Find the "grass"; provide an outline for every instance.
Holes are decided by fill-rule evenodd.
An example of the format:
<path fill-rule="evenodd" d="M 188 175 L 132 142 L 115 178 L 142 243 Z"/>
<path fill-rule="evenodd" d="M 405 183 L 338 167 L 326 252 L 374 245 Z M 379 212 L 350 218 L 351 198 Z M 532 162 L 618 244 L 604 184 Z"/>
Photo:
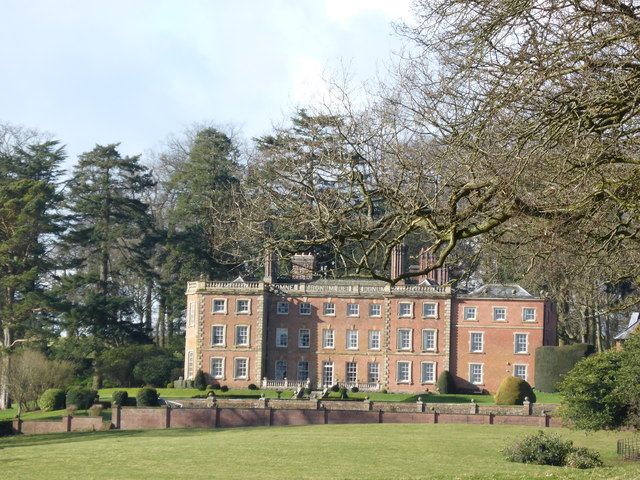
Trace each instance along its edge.
<path fill-rule="evenodd" d="M 586 446 L 600 450 L 606 467 L 584 471 L 565 468 L 507 463 L 499 452 L 506 442 L 536 430 L 529 427 L 470 425 L 374 425 L 331 425 L 292 427 L 268 427 L 219 430 L 185 430 L 121 431 L 8 437 L 0 439 L 0 463 L 12 478 L 29 479 L 94 478 L 125 479 L 223 478 L 227 480 L 252 478 L 271 479 L 293 478 L 300 479 L 485 479 L 638 479 L 638 465 L 617 460 L 615 453 L 615 439 L 631 433 L 599 432 L 590 435 L 565 429 L 554 430 L 564 437 L 572 439 L 577 446 Z"/>
<path fill-rule="evenodd" d="M 61 420 L 63 416 L 67 415 L 66 410 L 61 410 L 47 411 L 47 412 L 38 410 L 29 412 L 23 412 L 21 418 L 24 420 L 49 420 L 54 421 Z M 14 419 L 17 415 L 17 408 L 11 408 L 4 410 L 0 410 L 0 421 Z M 102 416 L 104 420 L 111 420 L 111 409 L 106 409 L 102 411 Z M 88 416 L 88 410 L 78 410 L 73 414 L 76 416 Z"/>

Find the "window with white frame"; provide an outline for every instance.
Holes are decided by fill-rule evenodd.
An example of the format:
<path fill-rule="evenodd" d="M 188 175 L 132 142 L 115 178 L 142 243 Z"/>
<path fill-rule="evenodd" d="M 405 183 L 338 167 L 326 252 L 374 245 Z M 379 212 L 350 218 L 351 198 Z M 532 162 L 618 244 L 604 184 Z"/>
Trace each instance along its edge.
<path fill-rule="evenodd" d="M 215 379 L 224 379 L 224 358 L 219 357 L 215 357 L 211 359 L 211 376 Z"/>
<path fill-rule="evenodd" d="M 332 386 L 334 383 L 334 366 L 333 362 L 323 362 L 322 377 L 322 386 Z"/>
<path fill-rule="evenodd" d="M 372 317 L 380 317 L 381 315 L 381 304 L 377 304 L 373 303 L 369 305 L 369 316 Z"/>
<path fill-rule="evenodd" d="M 194 352 L 192 351 L 188 351 L 187 358 L 187 370 L 186 375 L 188 379 L 192 378 L 194 374 Z"/>
<path fill-rule="evenodd" d="M 527 308 L 523 308 L 523 321 L 528 322 L 535 322 L 536 318 L 535 312 L 536 314 L 535 308 L 525 307 Z"/>
<path fill-rule="evenodd" d="M 368 343 L 368 348 L 371 350 L 379 350 L 380 348 L 380 331 L 376 330 L 371 330 L 370 332 L 369 330 Z"/>
<path fill-rule="evenodd" d="M 411 383 L 411 362 L 407 361 L 397 361 L 397 383 Z"/>
<path fill-rule="evenodd" d="M 276 307 L 277 314 L 284 315 L 288 314 L 289 312 L 289 303 L 285 301 L 279 301 L 281 302 L 277 302 L 277 309 Z"/>
<path fill-rule="evenodd" d="M 400 302 L 398 305 L 398 316 L 401 317 L 413 317 L 413 303 L 411 302 Z"/>
<path fill-rule="evenodd" d="M 476 321 L 477 319 L 477 307 L 473 306 L 467 306 L 463 308 L 463 316 L 464 320 L 469 321 Z"/>
<path fill-rule="evenodd" d="M 479 385 L 483 384 L 483 364 L 471 363 L 469 366 L 469 382 L 475 385 Z"/>
<path fill-rule="evenodd" d="M 299 361 L 297 365 L 297 377 L 298 381 L 305 381 L 310 378 L 309 377 L 309 365 L 308 361 Z"/>
<path fill-rule="evenodd" d="M 506 308 L 504 307 L 494 307 L 493 310 L 493 320 L 496 321 L 506 321 L 507 317 Z"/>
<path fill-rule="evenodd" d="M 323 305 L 323 315 L 327 315 L 331 316 L 335 315 L 335 303 L 331 302 L 324 302 Z"/>
<path fill-rule="evenodd" d="M 379 364 L 376 362 L 371 362 L 369 363 L 368 364 L 368 382 L 371 383 L 378 383 L 380 378 L 379 373 Z"/>
<path fill-rule="evenodd" d="M 249 327 L 245 325 L 238 325 L 235 329 L 235 345 L 240 346 L 249 346 Z"/>
<path fill-rule="evenodd" d="M 334 330 L 332 329 L 324 329 L 323 332 L 323 348 L 334 348 L 335 338 Z"/>
<path fill-rule="evenodd" d="M 225 346 L 225 325 L 213 325 L 212 328 L 212 346 Z"/>
<path fill-rule="evenodd" d="M 427 303 L 423 303 L 423 317 L 428 318 L 437 318 L 437 316 L 438 308 L 437 310 L 438 304 L 436 303 L 431 302 Z"/>
<path fill-rule="evenodd" d="M 248 358 L 234 358 L 234 378 L 239 379 L 248 379 Z"/>
<path fill-rule="evenodd" d="M 226 299 L 214 299 L 212 302 L 212 312 L 215 314 L 219 314 L 226 313 Z"/>
<path fill-rule="evenodd" d="M 250 312 L 250 301 L 247 299 L 240 299 L 236 301 L 236 313 L 239 314 L 249 314 Z"/>
<path fill-rule="evenodd" d="M 482 353 L 484 350 L 484 332 L 470 332 L 470 352 L 477 353 Z"/>
<path fill-rule="evenodd" d="M 397 346 L 398 350 L 411 350 L 412 346 L 412 329 L 397 329 Z"/>
<path fill-rule="evenodd" d="M 308 302 L 303 302 L 299 304 L 299 314 L 302 315 L 310 315 L 311 313 L 311 304 Z"/>
<path fill-rule="evenodd" d="M 346 365 L 346 382 L 354 383 L 357 382 L 357 363 L 355 362 L 347 362 Z"/>
<path fill-rule="evenodd" d="M 277 360 L 275 363 L 275 379 L 278 380 L 283 380 L 287 375 L 287 362 L 284 360 Z"/>
<path fill-rule="evenodd" d="M 298 347 L 303 348 L 309 348 L 310 346 L 310 330 L 308 329 L 299 329 L 298 342 Z"/>
<path fill-rule="evenodd" d="M 426 329 L 422 331 L 422 350 L 428 352 L 435 352 L 437 344 L 436 337 L 436 330 L 432 329 Z"/>
<path fill-rule="evenodd" d="M 347 316 L 356 317 L 360 316 L 359 315 L 359 304 L 355 303 L 350 303 L 348 304 L 347 305 Z"/>
<path fill-rule="evenodd" d="M 286 328 L 276 328 L 276 347 L 278 347 L 283 348 L 288 346 L 288 329 Z"/>
<path fill-rule="evenodd" d="M 195 326 L 196 310 L 196 302 L 189 302 L 188 309 L 188 326 L 191 327 Z"/>
<path fill-rule="evenodd" d="M 358 349 L 358 331 L 356 330 L 347 330 L 347 343 L 346 345 L 347 349 Z"/>
<path fill-rule="evenodd" d="M 521 353 L 528 353 L 528 334 L 524 333 L 516 333 L 514 336 L 514 352 L 518 354 Z"/>
<path fill-rule="evenodd" d="M 526 381 L 527 381 L 527 365 L 523 365 L 517 364 L 513 366 L 513 376 L 516 377 L 520 378 Z"/>
<path fill-rule="evenodd" d="M 431 383 L 429 384 L 435 383 L 436 377 L 436 366 L 435 362 L 421 362 L 421 383 L 425 384 L 426 383 Z"/>

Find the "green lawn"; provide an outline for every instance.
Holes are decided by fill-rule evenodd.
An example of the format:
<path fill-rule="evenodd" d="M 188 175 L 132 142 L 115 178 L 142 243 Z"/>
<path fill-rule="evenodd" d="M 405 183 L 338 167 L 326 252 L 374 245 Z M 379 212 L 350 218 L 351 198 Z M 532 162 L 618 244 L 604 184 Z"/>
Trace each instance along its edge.
<path fill-rule="evenodd" d="M 64 410 L 58 410 L 43 412 L 45 411 L 35 410 L 37 411 L 25 412 L 22 413 L 22 420 L 59 420 L 68 413 Z M 0 410 L 0 421 L 12 419 L 17 416 L 17 408 L 11 408 L 4 410 Z M 111 409 L 106 409 L 102 411 L 102 416 L 104 420 L 111 420 Z M 74 415 L 79 416 L 87 416 L 89 413 L 85 410 L 77 410 Z"/>
<path fill-rule="evenodd" d="M 583 471 L 559 467 L 547 467 L 509 463 L 503 460 L 500 450 L 507 441 L 536 431 L 527 427 L 472 425 L 330 425 L 295 427 L 270 427 L 212 430 L 121 431 L 10 437 L 0 438 L 0 463 L 11 478 L 28 479 L 103 478 L 116 479 L 141 479 L 222 478 L 226 480 L 255 478 L 266 479 L 436 479 L 638 479 L 638 463 L 623 463 L 615 457 L 615 442 L 618 437 L 632 435 L 627 433 L 600 432 L 588 435 L 564 429 L 556 430 L 564 437 L 571 438 L 577 445 L 597 448 L 601 453 L 607 466 L 593 470 Z"/>

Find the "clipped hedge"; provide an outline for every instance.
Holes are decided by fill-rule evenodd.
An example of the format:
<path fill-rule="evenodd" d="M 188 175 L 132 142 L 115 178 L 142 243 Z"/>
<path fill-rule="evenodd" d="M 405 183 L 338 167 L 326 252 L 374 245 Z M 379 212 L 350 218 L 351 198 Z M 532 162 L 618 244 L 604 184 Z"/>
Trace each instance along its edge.
<path fill-rule="evenodd" d="M 37 402 L 40 409 L 44 411 L 60 410 L 65 408 L 65 401 L 66 395 L 64 390 L 56 388 L 50 388 L 45 391 L 40 397 Z"/>
<path fill-rule="evenodd" d="M 139 390 L 136 397 L 137 406 L 141 407 L 144 406 L 158 406 L 159 402 L 158 401 L 159 397 L 158 393 L 156 389 L 151 387 L 144 387 Z"/>
<path fill-rule="evenodd" d="M 66 406 L 75 405 L 80 410 L 85 410 L 92 406 L 96 400 L 97 396 L 97 391 L 85 387 L 77 386 L 73 386 L 68 389 L 66 396 Z"/>
<path fill-rule="evenodd" d="M 0 437 L 12 435 L 14 434 L 13 425 L 13 424 L 12 420 L 0 420 Z"/>
<path fill-rule="evenodd" d="M 199 390 L 205 390 L 207 386 L 206 380 L 206 376 L 202 370 L 198 370 L 196 373 L 193 383 L 194 388 L 198 389 Z"/>
<path fill-rule="evenodd" d="M 455 393 L 455 384 L 452 376 L 448 370 L 444 370 L 439 376 L 436 384 L 437 390 L 439 394 L 450 394 Z"/>
<path fill-rule="evenodd" d="M 526 381 L 520 378 L 512 376 L 508 376 L 502 381 L 494 398 L 497 405 L 522 405 L 527 396 L 530 402 L 535 402 L 536 398 L 532 388 Z"/>
<path fill-rule="evenodd" d="M 119 406 L 124 406 L 127 404 L 128 396 L 128 392 L 125 390 L 117 390 L 112 393 L 112 403 Z"/>
<path fill-rule="evenodd" d="M 573 345 L 553 346 L 543 346 L 536 349 L 535 354 L 535 386 L 538 391 L 545 392 L 558 392 L 558 385 L 566 374 L 573 368 L 578 361 L 590 355 L 595 351 L 593 346 L 588 344 L 571 344 Z"/>

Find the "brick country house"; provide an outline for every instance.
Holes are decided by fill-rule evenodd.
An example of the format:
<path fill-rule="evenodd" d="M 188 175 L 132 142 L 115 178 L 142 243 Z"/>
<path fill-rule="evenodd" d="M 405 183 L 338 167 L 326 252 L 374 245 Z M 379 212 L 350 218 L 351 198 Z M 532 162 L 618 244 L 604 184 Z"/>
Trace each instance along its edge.
<path fill-rule="evenodd" d="M 292 279 L 276 282 L 272 262 L 267 261 L 263 281 L 197 281 L 188 283 L 185 360 L 185 379 L 192 379 L 199 368 L 205 372 L 209 382 L 239 388 L 253 384 L 268 388 L 288 388 L 307 385 L 322 387 L 337 383 L 371 391 L 385 389 L 395 392 L 422 392 L 435 389 L 435 381 L 443 370 L 450 370 L 459 390 L 494 392 L 505 376 L 516 375 L 534 385 L 534 352 L 538 346 L 556 344 L 557 319 L 553 305 L 549 300 L 533 296 L 518 285 L 487 285 L 470 293 L 464 293 L 449 286 L 447 268 L 437 269 L 415 283 L 391 285 L 384 282 L 362 279 L 313 279 L 313 255 L 298 254 L 293 257 Z M 406 248 L 398 247 L 392 258 L 392 277 L 396 277 L 406 269 Z"/>

